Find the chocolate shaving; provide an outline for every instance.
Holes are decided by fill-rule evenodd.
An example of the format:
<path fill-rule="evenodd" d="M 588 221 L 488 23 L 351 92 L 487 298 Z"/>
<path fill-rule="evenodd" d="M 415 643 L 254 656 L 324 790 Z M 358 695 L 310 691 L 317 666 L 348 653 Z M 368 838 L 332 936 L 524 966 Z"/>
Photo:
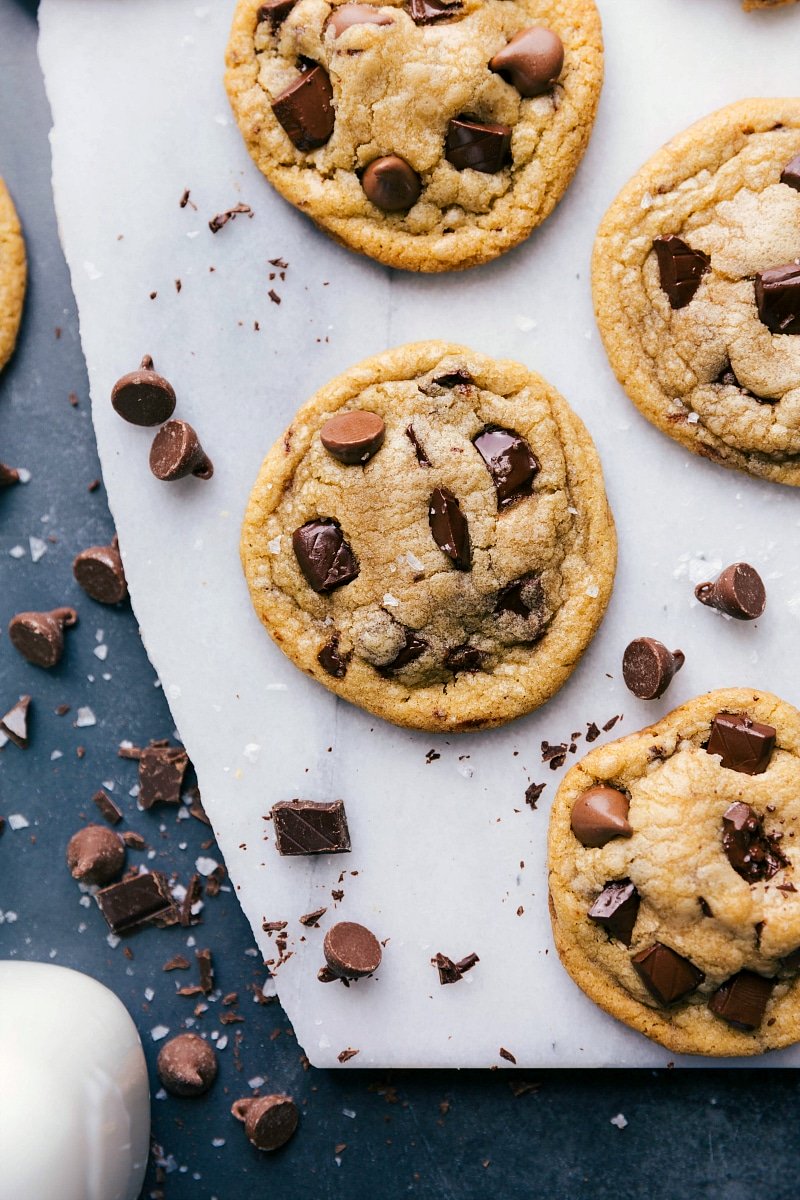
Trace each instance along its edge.
<path fill-rule="evenodd" d="M 442 953 L 437 953 L 430 961 L 437 968 L 439 975 L 439 981 L 441 985 L 451 984 L 460 981 L 465 973 L 474 967 L 480 960 L 476 954 L 471 953 L 461 960 L 455 962 Z"/>
<path fill-rule="evenodd" d="M 209 227 L 212 233 L 216 233 L 239 214 L 247 214 L 251 219 L 254 215 L 249 205 L 244 204 L 237 204 L 231 208 L 214 216 L 209 222 Z"/>
<path fill-rule="evenodd" d="M 537 808 L 537 803 L 547 784 L 541 784 L 531 783 L 526 790 L 525 795 L 525 803 L 534 810 Z"/>
<path fill-rule="evenodd" d="M 166 972 L 177 970 L 186 970 L 190 968 L 190 962 L 182 955 L 177 955 L 162 965 L 162 970 Z"/>
<path fill-rule="evenodd" d="M 123 814 L 110 797 L 102 788 L 93 795 L 92 799 L 102 815 L 112 824 L 118 824 L 123 818 Z"/>
<path fill-rule="evenodd" d="M 503 1047 L 500 1047 L 499 1052 L 499 1056 L 504 1059 L 515 1065 L 517 1061 L 514 1055 L 509 1051 Z"/>
<path fill-rule="evenodd" d="M 319 920 L 327 911 L 327 907 L 323 907 L 298 917 L 300 922 L 304 927 L 317 928 Z"/>
<path fill-rule="evenodd" d="M 341 1052 L 337 1056 L 340 1063 L 346 1062 L 358 1054 L 360 1050 L 351 1048 L 347 1048 Z"/>

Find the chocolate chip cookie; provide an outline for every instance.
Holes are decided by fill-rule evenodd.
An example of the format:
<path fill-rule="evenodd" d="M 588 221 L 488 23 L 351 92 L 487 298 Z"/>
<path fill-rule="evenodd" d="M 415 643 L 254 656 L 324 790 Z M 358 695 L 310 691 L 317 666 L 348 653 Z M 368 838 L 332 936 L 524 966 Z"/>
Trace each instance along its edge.
<path fill-rule="evenodd" d="M 428 341 L 395 349 L 357 365 L 319 391 L 301 410 L 264 462 L 247 508 L 242 535 L 243 564 L 255 609 L 276 643 L 299 667 L 344 698 L 394 723 L 430 730 L 451 731 L 499 725 L 542 704 L 566 681 L 597 628 L 608 603 L 615 568 L 616 540 L 596 450 L 582 423 L 552 386 L 520 364 L 494 360 L 460 346 Z"/>
<path fill-rule="evenodd" d="M 675 1052 L 723 1056 L 752 1055 L 791 1044 L 800 1039 L 800 878 L 800 712 L 771 694 L 730 688 L 696 698 L 644 730 L 593 750 L 565 776 L 553 805 L 549 837 L 550 906 L 555 942 L 566 970 L 591 999 L 614 1016 Z"/>
<path fill-rule="evenodd" d="M 705 118 L 661 149 L 618 195 L 601 224 L 594 251 L 593 280 L 596 315 L 613 369 L 631 398 L 650 421 L 695 453 L 763 478 L 800 486 L 800 99 L 744 100 Z"/>
<path fill-rule="evenodd" d="M 790 3 L 795 3 L 797 0 L 742 0 L 742 6 L 747 11 L 758 9 L 774 8 L 784 6 Z"/>
<path fill-rule="evenodd" d="M 13 353 L 21 317 L 26 285 L 26 261 L 25 248 L 19 220 L 12 201 L 4 182 L 0 178 L 0 371 Z"/>
<path fill-rule="evenodd" d="M 325 0 L 239 0 L 227 53 L 226 84 L 232 107 L 252 158 L 278 191 L 340 242 L 393 267 L 430 272 L 463 268 L 492 259 L 523 240 L 548 216 L 564 192 L 588 143 L 602 82 L 603 56 L 600 20 L 593 0 L 389 0 L 385 3 L 330 3 Z"/>

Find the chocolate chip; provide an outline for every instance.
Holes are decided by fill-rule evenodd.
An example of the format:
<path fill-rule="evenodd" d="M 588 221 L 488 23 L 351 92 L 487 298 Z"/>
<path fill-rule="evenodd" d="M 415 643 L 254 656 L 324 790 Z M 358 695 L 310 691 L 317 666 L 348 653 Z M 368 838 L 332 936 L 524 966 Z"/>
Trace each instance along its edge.
<path fill-rule="evenodd" d="M 392 661 L 380 668 L 382 674 L 391 674 L 419 658 L 428 648 L 428 643 L 417 636 L 413 630 L 406 628 L 404 632 L 405 638 L 404 644 Z"/>
<path fill-rule="evenodd" d="M 582 793 L 574 802 L 571 815 L 571 828 L 578 841 L 584 846 L 590 848 L 601 848 L 614 838 L 632 836 L 633 830 L 628 821 L 629 801 L 626 795 L 614 788 L 603 785 L 595 785 Z"/>
<path fill-rule="evenodd" d="M 461 368 L 435 377 L 431 382 L 441 388 L 450 389 L 459 387 L 463 388 L 467 388 L 474 384 L 474 380 L 470 374 L 466 369 Z"/>
<path fill-rule="evenodd" d="M 759 317 L 763 324 L 775 334 L 792 335 L 800 334 L 800 264 L 794 262 L 756 274 L 755 297 Z"/>
<path fill-rule="evenodd" d="M 718 990 L 714 992 L 709 1001 L 709 1009 L 716 1015 L 738 1030 L 751 1032 L 759 1027 L 762 1021 L 767 1004 L 776 982 L 748 970 L 743 970 L 722 984 Z"/>
<path fill-rule="evenodd" d="M 667 689 L 677 671 L 683 666 L 685 659 L 683 652 L 679 650 L 671 652 L 660 642 L 650 637 L 642 637 L 634 640 L 627 647 L 624 653 L 622 667 L 624 681 L 629 690 L 640 699 L 650 700 L 660 697 Z"/>
<path fill-rule="evenodd" d="M 704 974 L 687 959 L 665 945 L 657 942 L 650 947 L 633 956 L 631 962 L 646 988 L 657 1002 L 664 1007 L 671 1005 L 682 999 L 697 988 L 704 981 Z"/>
<path fill-rule="evenodd" d="M 271 809 L 277 849 L 282 856 L 341 853 L 350 851 L 351 845 L 344 804 L 341 800 L 325 803 L 297 800 L 277 802 Z"/>
<path fill-rule="evenodd" d="M 186 752 L 181 746 L 152 745 L 142 750 L 139 759 L 138 775 L 139 779 L 139 802 L 144 809 L 150 809 L 156 803 L 177 804 L 180 800 L 181 788 L 189 760 Z"/>
<path fill-rule="evenodd" d="M 328 674 L 334 678 L 340 679 L 345 678 L 352 652 L 342 653 L 339 647 L 339 640 L 338 635 L 334 635 L 322 648 L 317 655 L 317 661 Z"/>
<path fill-rule="evenodd" d="M 747 803 L 735 802 L 728 807 L 723 815 L 722 830 L 722 845 L 731 867 L 749 883 L 768 880 L 789 863 L 782 854 L 776 840 L 765 834 L 761 819 Z"/>
<path fill-rule="evenodd" d="M 406 434 L 414 448 L 418 462 L 421 467 L 431 467 L 431 463 L 428 458 L 411 424 L 406 428 Z"/>
<path fill-rule="evenodd" d="M 183 1033 L 167 1041 L 159 1052 L 156 1065 L 159 1078 L 167 1091 L 174 1095 L 185 1097 L 199 1096 L 208 1091 L 217 1076 L 217 1060 L 213 1047 L 196 1033 Z"/>
<path fill-rule="evenodd" d="M 313 590 L 320 594 L 327 594 L 357 578 L 359 571 L 358 562 L 338 522 L 329 518 L 319 518 L 307 522 L 293 532 L 292 539 L 293 549 L 303 575 Z"/>
<path fill-rule="evenodd" d="M 448 124 L 445 157 L 458 170 L 472 169 L 484 173 L 496 173 L 510 162 L 511 127 L 503 124 L 476 122 L 465 115 L 450 119 Z"/>
<path fill-rule="evenodd" d="M 300 76 L 273 101 L 271 107 L 277 119 L 296 148 L 305 152 L 318 148 L 328 141 L 334 129 L 335 117 L 332 86 L 327 72 L 317 63 L 302 72 Z"/>
<path fill-rule="evenodd" d="M 128 422 L 140 426 L 153 426 L 161 424 L 171 416 L 175 408 L 176 396 L 171 384 L 153 369 L 153 359 L 148 355 L 144 355 L 139 369 L 123 376 L 114 384 L 111 395 L 111 402 L 116 412 Z"/>
<path fill-rule="evenodd" d="M 68 844 L 66 852 L 67 864 L 73 878 L 87 884 L 107 884 L 122 871 L 125 863 L 125 848 L 119 836 L 107 827 L 91 823 L 73 835 Z"/>
<path fill-rule="evenodd" d="M 760 774 L 767 770 L 776 740 L 776 731 L 773 727 L 755 722 L 746 714 L 719 713 L 713 718 L 710 738 L 705 748 L 709 754 L 721 755 L 721 767 L 749 775 Z"/>
<path fill-rule="evenodd" d="M 763 614 L 766 604 L 766 593 L 764 585 L 757 571 L 747 563 L 734 563 L 726 568 L 714 582 L 699 583 L 695 589 L 695 596 L 702 604 L 716 609 L 736 619 L 743 620 L 755 620 Z"/>
<path fill-rule="evenodd" d="M 544 592 L 540 576 L 534 572 L 507 585 L 500 590 L 494 610 L 495 614 L 511 613 L 528 619 L 532 613 L 540 614 L 544 604 Z"/>
<path fill-rule="evenodd" d="M 396 155 L 389 155 L 374 160 L 366 167 L 361 180 L 363 189 L 368 199 L 382 211 L 392 212 L 408 210 L 418 201 L 421 191 L 421 182 L 419 176 L 405 160 Z"/>
<path fill-rule="evenodd" d="M 10 487 L 20 482 L 20 475 L 17 469 L 9 467 L 0 462 L 0 488 Z"/>
<path fill-rule="evenodd" d="M 492 58 L 489 64 L 491 70 L 499 73 L 509 80 L 523 97 L 533 97 L 544 93 L 551 89 L 561 73 L 564 60 L 564 50 L 562 41 L 555 33 L 543 26 L 532 26 L 516 34 L 501 51 Z"/>
<path fill-rule="evenodd" d="M 445 666 L 455 673 L 464 672 L 476 672 L 482 669 L 486 654 L 477 648 L 468 644 L 463 644 L 450 649 L 445 656 Z"/>
<path fill-rule="evenodd" d="M 83 590 L 93 599 L 100 603 L 111 605 L 120 603 L 127 598 L 128 593 L 124 569 L 118 547 L 116 535 L 109 545 L 89 547 L 78 554 L 73 561 L 73 573 L 76 580 Z"/>
<path fill-rule="evenodd" d="M 273 31 L 278 29 L 297 2 L 297 0 L 269 0 L 261 4 L 257 12 L 257 22 L 269 21 Z"/>
<path fill-rule="evenodd" d="M 28 718 L 31 699 L 30 695 L 23 695 L 18 701 L 4 716 L 0 717 L 0 732 L 20 749 L 27 749 L 29 744 L 28 729 Z"/>
<path fill-rule="evenodd" d="M 257 1149 L 265 1151 L 275 1151 L 289 1141 L 297 1129 L 299 1118 L 297 1107 L 290 1096 L 275 1094 L 256 1098 L 248 1097 L 235 1101 L 231 1109 L 233 1116 L 244 1123 L 246 1136 Z"/>
<path fill-rule="evenodd" d="M 320 438 L 324 446 L 334 458 L 346 465 L 363 465 L 376 454 L 383 444 L 385 436 L 385 424 L 381 417 L 374 413 L 362 410 L 339 412 L 324 423 L 320 432 Z"/>
<path fill-rule="evenodd" d="M 800 155 L 796 155 L 787 165 L 782 172 L 780 179 L 781 182 L 796 190 L 800 191 Z"/>
<path fill-rule="evenodd" d="M 432 535 L 437 545 L 453 562 L 456 569 L 465 571 L 471 569 L 471 549 L 467 519 L 462 513 L 459 502 L 447 488 L 436 488 L 431 494 L 429 502 L 429 522 Z"/>
<path fill-rule="evenodd" d="M 463 959 L 455 962 L 442 953 L 437 953 L 431 960 L 432 965 L 436 966 L 439 976 L 440 985 L 447 985 L 460 981 L 465 973 L 470 970 L 480 961 L 478 956 L 474 953 L 469 954 Z"/>
<path fill-rule="evenodd" d="M 382 957 L 381 947 L 376 937 L 365 927 L 353 922 L 340 922 L 330 928 L 324 938 L 323 949 L 328 969 L 339 978 L 348 979 L 356 979 L 372 974 L 380 965 Z"/>
<path fill-rule="evenodd" d="M 113 932 L 118 935 L 128 933 L 146 923 L 172 923 L 177 915 L 165 876 L 157 872 L 151 872 L 121 881 L 97 892 L 95 898 L 102 914 Z"/>
<path fill-rule="evenodd" d="M 514 432 L 497 426 L 489 426 L 473 439 L 473 443 L 484 462 L 492 478 L 497 494 L 498 509 L 503 509 L 521 497 L 530 495 L 533 489 L 533 481 L 540 468 L 539 463 L 525 440 Z"/>
<path fill-rule="evenodd" d="M 15 615 L 10 621 L 8 629 L 10 639 L 16 650 L 31 664 L 45 668 L 50 668 L 58 664 L 63 654 L 64 646 L 63 629 L 73 627 L 77 622 L 77 613 L 73 608 L 63 607 L 47 612 L 26 612 Z"/>
<path fill-rule="evenodd" d="M 462 7 L 460 0 L 409 0 L 408 8 L 413 21 L 418 25 L 428 25 L 450 19 L 457 15 Z"/>
<path fill-rule="evenodd" d="M 680 238 L 674 235 L 654 239 L 653 245 L 657 258 L 662 290 L 667 294 L 671 308 L 675 310 L 682 309 L 690 303 L 699 288 L 702 278 L 710 268 L 710 257 L 701 251 L 693 249 Z"/>
<path fill-rule="evenodd" d="M 327 29 L 331 30 L 333 37 L 337 38 L 352 26 L 368 24 L 380 26 L 386 26 L 394 23 L 391 15 L 369 4 L 355 3 L 347 3 L 334 9 L 327 22 Z"/>
<path fill-rule="evenodd" d="M 627 880 L 608 882 L 587 913 L 591 919 L 601 926 L 614 938 L 629 946 L 640 905 L 640 896 L 633 882 Z"/>
<path fill-rule="evenodd" d="M 174 481 L 190 475 L 206 480 L 211 478 L 214 470 L 212 462 L 206 455 L 192 426 L 181 420 L 169 420 L 157 433 L 150 450 L 149 461 L 151 472 L 161 481 Z"/>

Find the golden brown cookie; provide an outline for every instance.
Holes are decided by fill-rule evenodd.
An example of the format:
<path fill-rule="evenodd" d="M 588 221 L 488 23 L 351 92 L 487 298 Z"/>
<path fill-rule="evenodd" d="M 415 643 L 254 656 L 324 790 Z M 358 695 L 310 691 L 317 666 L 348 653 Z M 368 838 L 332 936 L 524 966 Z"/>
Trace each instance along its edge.
<path fill-rule="evenodd" d="M 426 341 L 396 349 L 360 363 L 327 385 L 305 404 L 265 460 L 250 499 L 242 532 L 243 564 L 255 609 L 276 643 L 301 668 L 342 697 L 396 724 L 444 732 L 498 725 L 541 705 L 565 682 L 598 627 L 610 595 L 616 560 L 616 540 L 596 450 L 581 421 L 552 387 L 520 364 L 492 359 L 461 346 Z"/>
<path fill-rule="evenodd" d="M 790 3 L 795 3 L 797 0 L 742 0 L 743 8 L 747 11 L 758 9 L 769 9 L 784 6 Z"/>
<path fill-rule="evenodd" d="M 393 267 L 430 272 L 463 268 L 490 260 L 523 240 L 547 217 L 562 196 L 588 143 L 602 83 L 603 55 L 600 19 L 593 0 L 390 0 L 386 3 L 330 3 L 325 0 L 238 0 L 227 55 L 226 86 L 236 118 L 254 162 L 279 192 L 340 242 Z"/>
<path fill-rule="evenodd" d="M 693 452 L 760 477 L 800 486 L 800 237 L 800 99 L 743 100 L 700 121 L 665 146 L 631 180 L 611 206 L 599 228 L 593 258 L 593 286 L 596 316 L 612 366 L 625 390 L 646 418 Z"/>
<path fill-rule="evenodd" d="M 0 179 L 0 371 L 13 353 L 21 317 L 26 285 L 26 261 L 25 248 L 20 223 L 10 196 L 2 179 Z"/>
<path fill-rule="evenodd" d="M 550 904 L 555 944 L 571 977 L 599 1007 L 675 1052 L 723 1056 L 752 1055 L 791 1044 L 800 1039 L 800 996 L 796 979 L 800 963 L 800 712 L 772 694 L 744 689 L 726 689 L 699 696 L 646 729 L 591 751 L 565 776 L 552 808 L 549 837 Z"/>

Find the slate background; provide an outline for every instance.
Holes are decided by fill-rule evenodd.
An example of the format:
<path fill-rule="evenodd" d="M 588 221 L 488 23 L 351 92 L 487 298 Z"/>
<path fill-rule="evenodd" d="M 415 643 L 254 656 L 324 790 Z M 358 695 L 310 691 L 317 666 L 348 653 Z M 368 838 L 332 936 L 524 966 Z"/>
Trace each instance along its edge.
<path fill-rule="evenodd" d="M 196 1027 L 229 1035 L 216 1086 L 204 1099 L 153 1101 L 153 1136 L 170 1168 L 160 1183 L 152 1161 L 142 1198 L 162 1195 L 171 1200 L 367 1197 L 467 1200 L 547 1196 L 550 1200 L 648 1200 L 652 1197 L 727 1200 L 787 1199 L 796 1195 L 793 1105 L 800 1092 L 794 1071 L 552 1071 L 543 1073 L 304 1071 L 299 1048 L 278 1005 L 258 1006 L 247 987 L 265 979 L 243 915 L 229 890 L 206 902 L 202 924 L 191 931 L 198 945 L 212 947 L 221 991 L 239 991 L 244 1024 L 221 1026 L 213 1002 Z M 34 0 L 0 0 L 0 172 L 10 187 L 25 227 L 30 269 L 29 294 L 17 353 L 0 380 L 0 461 L 30 469 L 30 483 L 0 493 L 0 705 L 5 712 L 22 691 L 34 696 L 31 747 L 25 754 L 11 744 L 0 752 L 0 813 L 22 812 L 31 826 L 0 838 L 0 913 L 17 915 L 0 923 L 0 956 L 53 961 L 92 973 L 121 997 L 139 1026 L 155 1085 L 152 1028 L 162 1023 L 177 1033 L 195 1001 L 175 996 L 175 986 L 195 980 L 196 971 L 163 974 L 162 963 L 186 949 L 186 930 L 147 930 L 128 940 L 132 961 L 106 943 L 107 929 L 95 907 L 83 908 L 63 860 L 66 841 L 84 820 L 97 817 L 89 798 L 103 781 L 113 781 L 127 829 L 139 830 L 158 854 L 153 864 L 187 881 L 198 853 L 220 858 L 205 826 L 164 809 L 140 814 L 127 790 L 136 782 L 135 764 L 117 758 L 118 742 L 170 735 L 174 726 L 144 651 L 130 607 L 109 609 L 89 601 L 71 578 L 74 553 L 114 534 L 103 490 L 86 490 L 99 473 L 75 306 L 57 234 L 50 188 L 49 112 L 36 57 Z M 287 1148 L 269 1157 L 252 1150 L 228 1110 L 253 1076 L 264 1076 L 267 1089 L 292 1093 L 302 1109 L 301 1129 Z M 14 612 L 73 604 L 81 614 L 60 667 L 47 673 L 27 665 L 11 647 L 4 628 Z M 27 549 L 29 536 L 50 539 L 45 557 L 34 564 Z M 73 724 L 79 705 L 95 712 L 96 726 L 77 730 Z M 109 652 L 105 663 L 94 656 L 98 629 Z M 609 1123 L 621 1111 L 629 1123 L 622 1131 Z M 512 1089 L 523 1082 L 538 1085 L 518 1097 Z M 8 555 L 17 544 L 27 548 L 23 559 Z M 72 706 L 64 717 L 53 712 L 60 703 Z"/>

